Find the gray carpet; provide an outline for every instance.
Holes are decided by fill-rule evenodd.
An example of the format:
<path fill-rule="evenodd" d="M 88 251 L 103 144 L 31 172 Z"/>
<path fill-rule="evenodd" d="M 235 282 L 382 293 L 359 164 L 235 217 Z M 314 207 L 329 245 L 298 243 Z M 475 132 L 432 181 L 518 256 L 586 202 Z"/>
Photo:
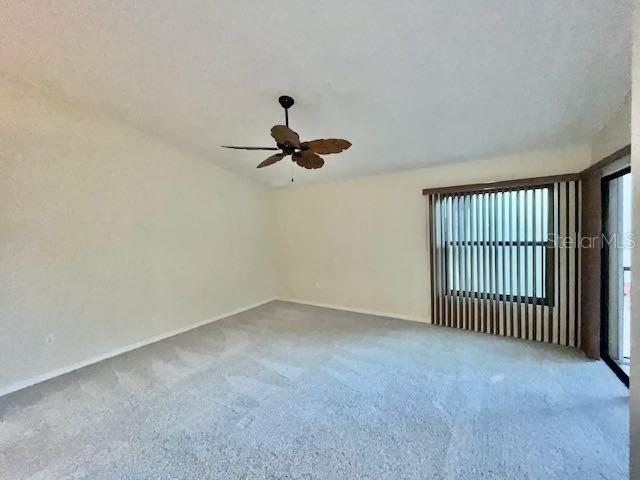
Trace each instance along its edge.
<path fill-rule="evenodd" d="M 0 478 L 5 479 L 409 479 L 577 479 L 626 479 L 628 475 L 628 391 L 602 362 L 590 362 L 575 350 L 372 316 L 278 302 L 272 303 L 81 370 L 0 399 Z"/>

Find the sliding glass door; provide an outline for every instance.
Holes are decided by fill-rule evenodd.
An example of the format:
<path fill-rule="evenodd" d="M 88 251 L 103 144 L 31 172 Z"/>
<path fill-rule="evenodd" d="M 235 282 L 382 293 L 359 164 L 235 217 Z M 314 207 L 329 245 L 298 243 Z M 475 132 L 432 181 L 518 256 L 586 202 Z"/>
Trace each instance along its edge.
<path fill-rule="evenodd" d="M 628 168 L 603 178 L 603 228 L 602 283 L 603 287 L 601 352 L 604 359 L 625 384 L 629 384 L 630 362 L 630 330 L 631 326 L 630 305 L 631 270 L 631 248 L 633 244 L 631 225 L 631 207 L 632 191 L 631 172 Z"/>

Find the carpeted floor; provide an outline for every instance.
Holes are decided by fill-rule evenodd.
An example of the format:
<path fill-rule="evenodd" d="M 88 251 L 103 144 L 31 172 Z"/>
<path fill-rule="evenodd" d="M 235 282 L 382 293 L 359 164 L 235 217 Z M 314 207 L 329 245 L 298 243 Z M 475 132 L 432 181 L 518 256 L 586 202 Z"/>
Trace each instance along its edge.
<path fill-rule="evenodd" d="M 588 361 L 575 350 L 365 315 L 279 302 L 274 302 L 81 370 L 0 399 L 0 477 L 4 479 L 198 479 L 541 479 L 626 479 L 628 475 L 628 391 L 603 363 Z"/>

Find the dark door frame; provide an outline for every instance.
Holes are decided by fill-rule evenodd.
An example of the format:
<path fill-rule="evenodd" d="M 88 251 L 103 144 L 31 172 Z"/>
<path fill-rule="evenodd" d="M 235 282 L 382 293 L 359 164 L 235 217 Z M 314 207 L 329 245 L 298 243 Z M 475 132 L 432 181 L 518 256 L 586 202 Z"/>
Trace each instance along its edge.
<path fill-rule="evenodd" d="M 589 359 L 600 359 L 601 327 L 601 250 L 597 244 L 592 248 L 581 248 L 580 257 L 580 292 L 581 340 L 580 347 Z M 602 216 L 601 181 L 602 176 L 613 171 L 616 162 L 624 163 L 622 159 L 630 155 L 632 146 L 629 144 L 594 164 L 580 173 L 582 183 L 581 214 L 581 221 L 580 225 L 581 235 L 587 238 L 601 239 Z M 626 167 L 629 163 L 625 163 L 622 168 Z"/>
<path fill-rule="evenodd" d="M 629 377 L 615 361 L 608 355 L 609 334 L 609 248 L 608 243 L 601 238 L 601 295 L 600 308 L 601 319 L 600 352 L 602 358 L 624 384 L 629 388 Z M 601 212 L 602 220 L 602 230 L 603 236 L 607 233 L 606 228 L 608 223 L 609 197 L 609 182 L 631 172 L 631 167 L 629 166 L 601 178 L 601 190 L 602 208 Z"/>

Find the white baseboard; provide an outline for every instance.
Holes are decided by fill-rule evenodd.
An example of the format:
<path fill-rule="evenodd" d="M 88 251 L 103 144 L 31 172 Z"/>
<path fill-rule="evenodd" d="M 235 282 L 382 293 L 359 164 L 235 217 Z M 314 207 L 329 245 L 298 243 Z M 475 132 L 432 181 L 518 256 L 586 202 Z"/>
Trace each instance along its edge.
<path fill-rule="evenodd" d="M 81 368 L 136 349 L 165 339 L 205 325 L 213 322 L 245 311 L 275 300 L 276 296 L 257 302 L 253 303 L 183 328 L 178 329 L 149 338 L 126 346 L 115 349 L 79 362 L 24 380 L 0 387 L 0 397 L 73 371 Z"/>
<path fill-rule="evenodd" d="M 311 301 L 288 297 L 278 297 L 277 299 L 282 301 L 320 307 L 352 312 L 373 315 L 423 323 L 430 323 L 428 319 L 424 317 L 405 315 L 394 313 L 377 311 L 344 306 Z"/>

